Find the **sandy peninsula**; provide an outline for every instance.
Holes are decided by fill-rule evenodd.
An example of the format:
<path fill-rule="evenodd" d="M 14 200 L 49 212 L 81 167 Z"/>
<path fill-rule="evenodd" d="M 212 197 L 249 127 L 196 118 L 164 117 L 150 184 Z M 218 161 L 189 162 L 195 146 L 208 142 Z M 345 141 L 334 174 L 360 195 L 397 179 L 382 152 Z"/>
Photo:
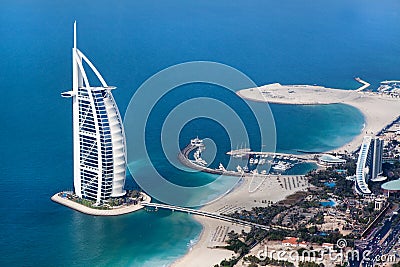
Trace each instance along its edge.
<path fill-rule="evenodd" d="M 365 126 L 361 133 L 357 136 L 349 143 L 335 150 L 336 152 L 355 151 L 360 145 L 364 135 L 376 135 L 380 130 L 393 121 L 400 115 L 400 99 L 391 97 L 385 94 L 381 94 L 356 90 L 348 90 L 328 88 L 322 86 L 300 85 L 283 85 L 275 83 L 254 88 L 246 89 L 238 91 L 237 94 L 241 97 L 248 100 L 272 103 L 281 104 L 306 105 L 316 105 L 335 104 L 340 103 L 350 105 L 360 110 L 364 116 L 365 120 Z"/>

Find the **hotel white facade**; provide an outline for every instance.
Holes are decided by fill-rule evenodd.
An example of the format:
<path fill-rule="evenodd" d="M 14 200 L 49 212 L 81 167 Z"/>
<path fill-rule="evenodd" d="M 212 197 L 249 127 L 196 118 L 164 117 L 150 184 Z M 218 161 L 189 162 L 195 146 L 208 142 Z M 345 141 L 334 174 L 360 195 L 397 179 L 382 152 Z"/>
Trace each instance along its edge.
<path fill-rule="evenodd" d="M 357 163 L 355 179 L 355 189 L 358 194 L 367 195 L 372 193 L 368 186 L 368 181 L 377 178 L 382 172 L 383 139 L 378 138 L 373 138 L 369 136 L 365 136 L 362 144 L 360 148 L 359 155 Z"/>
<path fill-rule="evenodd" d="M 98 204 L 104 203 L 110 198 L 123 196 L 125 193 L 124 188 L 126 173 L 126 141 L 121 117 L 114 99 L 111 92 L 115 87 L 109 86 L 95 67 L 83 53 L 77 49 L 76 42 L 76 22 L 74 25 L 74 46 L 72 50 L 73 68 L 73 90 L 62 93 L 62 97 L 68 97 L 72 98 L 73 104 L 73 128 L 74 192 L 78 197 L 88 199 L 94 201 Z M 91 86 L 83 64 L 89 67 L 97 77 L 102 86 Z"/>

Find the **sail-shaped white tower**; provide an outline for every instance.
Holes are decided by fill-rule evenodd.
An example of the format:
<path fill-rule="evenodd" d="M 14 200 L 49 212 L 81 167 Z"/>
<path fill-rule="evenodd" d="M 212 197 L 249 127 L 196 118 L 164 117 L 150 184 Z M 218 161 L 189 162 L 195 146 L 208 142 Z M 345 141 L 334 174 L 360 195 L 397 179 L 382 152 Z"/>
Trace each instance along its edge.
<path fill-rule="evenodd" d="M 125 195 L 124 187 L 126 171 L 126 141 L 121 117 L 114 99 L 111 92 L 115 87 L 109 86 L 95 67 L 83 53 L 77 49 L 76 26 L 76 21 L 74 24 L 74 45 L 72 50 L 73 68 L 73 87 L 72 91 L 61 93 L 62 97 L 70 97 L 73 101 L 73 123 L 74 163 L 74 189 L 75 193 L 78 197 L 96 201 L 98 204 L 106 202 L 111 197 L 117 197 Z M 82 63 L 86 63 L 100 81 L 101 86 L 97 87 L 91 86 Z"/>

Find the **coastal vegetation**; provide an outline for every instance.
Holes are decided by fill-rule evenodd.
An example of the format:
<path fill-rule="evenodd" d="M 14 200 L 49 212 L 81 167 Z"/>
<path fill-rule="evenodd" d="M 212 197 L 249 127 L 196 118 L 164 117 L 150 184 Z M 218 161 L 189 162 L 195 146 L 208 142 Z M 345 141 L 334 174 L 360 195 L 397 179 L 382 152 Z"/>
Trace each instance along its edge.
<path fill-rule="evenodd" d="M 280 245 L 279 241 L 292 237 L 296 238 L 297 242 L 303 242 L 309 247 L 322 247 L 327 244 L 337 249 L 336 245 L 339 239 L 345 239 L 348 247 L 355 247 L 355 241 L 361 238 L 366 228 L 374 225 L 374 219 L 379 217 L 387 211 L 382 207 L 388 207 L 394 210 L 398 209 L 398 197 L 394 194 L 384 201 L 390 201 L 391 205 L 386 204 L 378 209 L 376 205 L 376 199 L 381 197 L 382 191 L 381 186 L 383 182 L 372 182 L 368 185 L 373 193 L 372 197 L 361 196 L 354 193 L 354 182 L 351 177 L 355 175 L 357 158 L 357 154 L 344 154 L 340 157 L 345 159 L 347 163 L 308 172 L 305 176 L 310 186 L 306 190 L 297 192 L 276 203 L 265 200 L 263 204 L 268 203 L 267 207 L 253 207 L 248 210 L 235 211 L 227 216 L 268 226 L 272 229 L 267 231 L 253 228 L 249 233 L 242 231 L 241 233 L 229 232 L 227 244 L 224 248 L 234 251 L 237 255 L 230 259 L 226 259 L 216 266 L 233 266 L 242 259 L 249 266 L 293 266 L 293 263 L 267 258 L 260 258 L 249 252 L 257 244 L 270 241 Z M 397 159 L 383 164 L 383 175 L 391 180 L 400 179 L 400 163 Z M 321 267 L 325 264 L 305 261 L 297 263 L 299 267 Z M 399 153 L 390 148 L 387 152 Z M 400 221 L 400 217 L 395 217 L 396 224 Z M 392 147 L 398 147 L 399 143 L 393 143 Z M 302 247 L 297 251 L 300 252 L 306 248 Z"/>
<path fill-rule="evenodd" d="M 392 163 L 387 162 L 382 164 L 383 176 L 389 177 L 387 178 L 390 180 L 400 179 L 400 161 L 396 161 Z"/>
<path fill-rule="evenodd" d="M 249 211 L 245 210 L 239 211 L 241 212 L 236 211 L 235 213 L 231 214 L 229 214 L 229 216 L 234 218 L 248 221 L 264 225 L 269 225 L 274 217 L 286 209 L 286 207 L 278 205 L 271 205 L 273 206 L 265 207 L 254 207 L 250 210 Z"/>
<path fill-rule="evenodd" d="M 110 207 L 102 205 L 103 206 L 96 206 L 94 201 L 93 201 L 86 199 L 74 197 L 70 199 L 73 200 L 75 202 L 90 208 L 99 209 L 103 210 L 110 209 Z"/>
<path fill-rule="evenodd" d="M 237 233 L 233 231 L 228 233 L 228 237 L 227 246 L 223 247 L 223 248 L 231 250 L 239 255 L 228 260 L 224 260 L 218 265 L 213 266 L 216 267 L 229 267 L 233 266 L 238 263 L 241 258 L 245 261 L 250 262 L 250 266 L 258 266 L 259 263 L 262 266 L 270 265 L 273 266 L 280 266 L 289 267 L 294 266 L 293 263 L 286 261 L 278 260 L 267 257 L 264 259 L 260 259 L 254 256 L 250 255 L 246 257 L 245 256 L 254 246 L 263 240 L 268 236 L 268 232 L 260 229 L 253 228 L 247 233 L 244 231 Z"/>
<path fill-rule="evenodd" d="M 297 192 L 276 203 L 272 203 L 265 207 L 254 207 L 249 210 L 237 211 L 231 214 L 225 214 L 231 217 L 264 225 L 270 226 L 272 230 L 266 231 L 258 229 L 253 229 L 248 233 L 244 232 L 238 233 L 231 231 L 228 235 L 227 245 L 223 247 L 233 251 L 238 255 L 230 259 L 222 261 L 219 266 L 233 266 L 242 258 L 252 266 L 264 265 L 281 266 L 294 266 L 289 262 L 282 262 L 272 259 L 260 259 L 252 255 L 246 256 L 250 249 L 257 244 L 266 240 L 271 241 L 280 241 L 290 237 L 296 237 L 299 242 L 305 242 L 310 245 L 314 244 L 320 246 L 325 243 L 336 244 L 339 239 L 346 238 L 348 246 L 354 246 L 354 238 L 359 238 L 359 231 L 352 232 L 346 236 L 336 227 L 327 229 L 325 225 L 329 216 L 340 216 L 344 223 L 342 229 L 353 229 L 353 225 L 365 226 L 371 221 L 367 218 L 377 216 L 379 211 L 375 210 L 373 203 L 366 202 L 353 193 L 353 181 L 346 179 L 346 175 L 353 175 L 355 171 L 355 157 L 346 156 L 346 164 L 330 168 L 309 172 L 306 177 L 312 186 L 306 191 Z M 330 199 L 334 200 L 341 205 L 323 207 L 321 203 Z M 324 265 L 311 262 L 300 262 L 299 266 L 319 267 Z"/>
<path fill-rule="evenodd" d="M 290 267 L 294 266 L 294 264 L 288 261 L 272 259 L 268 257 L 262 260 L 252 255 L 251 255 L 244 257 L 243 260 L 250 263 L 248 266 L 252 266 L 255 267 L 260 265 L 261 266 L 275 266 Z"/>
<path fill-rule="evenodd" d="M 143 200 L 143 198 L 139 190 L 127 190 L 127 192 L 125 196 L 117 198 L 110 198 L 107 203 L 104 203 L 100 205 L 98 204 L 94 201 L 88 199 L 82 198 L 80 198 L 73 194 L 65 193 L 60 193 L 59 195 L 77 203 L 93 209 L 105 210 L 109 210 L 123 205 L 136 205 L 139 201 Z"/>
<path fill-rule="evenodd" d="M 354 197 L 353 186 L 354 182 L 349 180 L 345 179 L 346 177 L 344 173 L 340 173 L 335 169 L 330 168 L 323 170 L 313 171 L 307 174 L 307 179 L 308 177 L 310 183 L 316 187 L 321 189 L 319 192 L 319 196 L 323 199 L 328 199 L 331 193 L 332 194 L 342 199 L 349 197 L 349 198 Z M 344 166 L 348 174 L 351 173 L 353 168 L 355 168 L 355 165 L 349 163 Z M 329 186 L 325 186 L 325 184 L 330 182 L 335 184 L 331 187 Z"/>

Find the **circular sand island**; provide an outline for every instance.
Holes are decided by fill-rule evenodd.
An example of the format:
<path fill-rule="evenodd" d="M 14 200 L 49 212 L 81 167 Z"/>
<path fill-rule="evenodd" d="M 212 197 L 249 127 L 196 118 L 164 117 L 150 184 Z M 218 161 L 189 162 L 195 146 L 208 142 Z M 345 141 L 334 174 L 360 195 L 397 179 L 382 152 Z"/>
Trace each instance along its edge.
<path fill-rule="evenodd" d="M 322 86 L 310 85 L 282 85 L 278 83 L 274 83 L 259 87 L 241 90 L 236 93 L 241 97 L 250 100 L 281 104 L 299 104 L 304 105 L 327 104 L 343 103 L 363 97 L 363 93 L 357 91 L 328 88 Z"/>
<path fill-rule="evenodd" d="M 241 98 L 253 101 L 278 104 L 299 105 L 314 105 L 337 104 L 345 104 L 350 105 L 360 110 L 364 116 L 365 122 L 365 127 L 360 132 L 360 134 L 349 143 L 338 149 L 334 152 L 347 151 L 355 151 L 361 145 L 364 134 L 372 135 L 376 134 L 389 124 L 396 120 L 399 116 L 400 112 L 400 99 L 388 95 L 375 92 L 367 92 L 363 91 L 369 84 L 363 81 L 361 82 L 365 85 L 356 90 L 351 90 L 327 88 L 322 86 L 310 85 L 283 85 L 276 83 L 266 85 L 254 88 L 244 89 L 236 92 Z"/>

